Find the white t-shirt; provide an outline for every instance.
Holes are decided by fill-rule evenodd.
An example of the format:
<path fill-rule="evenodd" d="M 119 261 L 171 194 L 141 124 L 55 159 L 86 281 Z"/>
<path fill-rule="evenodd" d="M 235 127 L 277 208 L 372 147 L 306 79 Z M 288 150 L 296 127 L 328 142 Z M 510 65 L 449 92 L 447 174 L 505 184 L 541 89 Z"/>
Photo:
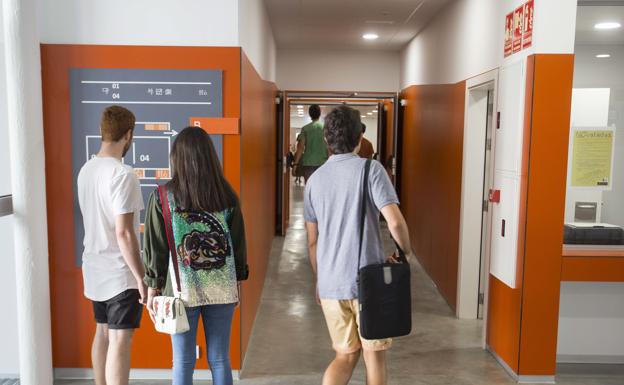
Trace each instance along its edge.
<path fill-rule="evenodd" d="M 140 186 L 132 167 L 123 164 L 117 159 L 110 157 L 94 157 L 81 168 L 77 181 L 79 203 L 83 218 L 85 234 L 84 240 L 83 267 L 84 294 L 88 298 L 95 301 L 106 301 L 126 290 L 137 288 L 136 281 L 122 255 L 117 241 L 115 229 L 115 219 L 119 214 L 134 213 L 135 228 L 138 234 L 140 212 L 144 207 Z"/>

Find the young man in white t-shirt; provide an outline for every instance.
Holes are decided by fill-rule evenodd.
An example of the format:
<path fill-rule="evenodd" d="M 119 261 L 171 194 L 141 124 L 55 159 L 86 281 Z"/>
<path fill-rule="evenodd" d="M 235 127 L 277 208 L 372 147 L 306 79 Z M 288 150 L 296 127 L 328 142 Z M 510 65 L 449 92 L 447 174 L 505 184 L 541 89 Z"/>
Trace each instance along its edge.
<path fill-rule="evenodd" d="M 84 240 L 83 267 L 84 295 L 92 301 L 96 323 L 96 331 L 92 347 L 92 361 L 96 385 L 128 385 L 131 343 L 134 329 L 139 328 L 146 291 L 143 281 L 144 269 L 141 259 L 138 238 L 139 214 L 144 207 L 139 183 L 132 167 L 123 164 L 122 160 L 132 143 L 135 118 L 131 111 L 119 106 L 110 106 L 103 111 L 100 125 L 102 141 L 100 151 L 82 167 L 78 176 L 78 198 L 83 218 L 85 234 Z"/>

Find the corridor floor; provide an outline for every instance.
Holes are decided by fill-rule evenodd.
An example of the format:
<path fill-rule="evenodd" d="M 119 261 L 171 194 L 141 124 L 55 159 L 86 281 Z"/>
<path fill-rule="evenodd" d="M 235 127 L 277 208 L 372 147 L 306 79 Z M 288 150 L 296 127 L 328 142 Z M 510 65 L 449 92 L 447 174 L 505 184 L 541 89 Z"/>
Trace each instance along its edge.
<path fill-rule="evenodd" d="M 302 187 L 294 187 L 290 225 L 286 238 L 277 238 L 274 243 L 259 313 L 254 328 L 242 375 L 241 385 L 319 385 L 324 370 L 334 355 L 321 311 L 314 301 L 314 289 L 306 249 L 306 239 L 302 214 Z M 397 340 L 388 355 L 389 384 L 396 385 L 508 385 L 515 384 L 491 355 L 481 347 L 483 325 L 481 321 L 458 320 L 421 267 L 415 264 L 412 269 L 413 303 L 413 331 L 411 335 Z M 569 366 L 561 366 L 556 384 L 567 385 L 624 385 L 624 369 L 620 366 Z M 362 360 L 349 384 L 365 384 L 364 369 Z M 79 381 L 57 381 L 58 385 L 87 385 L 93 382 Z M 170 381 L 133 381 L 131 385 L 148 384 L 168 384 Z M 198 380 L 196 384 L 209 384 Z"/>

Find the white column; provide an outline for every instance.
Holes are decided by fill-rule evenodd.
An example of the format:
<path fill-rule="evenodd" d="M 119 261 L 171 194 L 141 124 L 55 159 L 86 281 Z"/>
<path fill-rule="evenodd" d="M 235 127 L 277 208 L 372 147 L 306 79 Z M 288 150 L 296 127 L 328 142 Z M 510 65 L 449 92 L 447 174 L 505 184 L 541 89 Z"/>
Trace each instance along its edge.
<path fill-rule="evenodd" d="M 3 0 L 4 35 L 7 82 L 7 104 L 14 215 L 14 238 L 16 265 L 17 311 L 20 371 L 20 384 L 25 385 L 52 385 L 53 380 L 51 344 L 51 329 L 47 231 L 47 219 L 45 189 L 45 173 L 40 52 L 36 15 L 36 0 Z"/>

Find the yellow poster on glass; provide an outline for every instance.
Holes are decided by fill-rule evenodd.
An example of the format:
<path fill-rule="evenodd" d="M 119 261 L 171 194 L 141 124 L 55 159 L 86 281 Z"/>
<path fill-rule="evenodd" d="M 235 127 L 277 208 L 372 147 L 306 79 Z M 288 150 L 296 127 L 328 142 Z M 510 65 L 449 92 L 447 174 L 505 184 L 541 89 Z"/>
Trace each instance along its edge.
<path fill-rule="evenodd" d="M 571 174 L 572 178 L 571 183 L 572 187 L 595 187 L 607 190 L 611 188 L 614 136 L 615 132 L 614 128 L 605 128 L 603 129 L 575 129 L 573 137 Z"/>

